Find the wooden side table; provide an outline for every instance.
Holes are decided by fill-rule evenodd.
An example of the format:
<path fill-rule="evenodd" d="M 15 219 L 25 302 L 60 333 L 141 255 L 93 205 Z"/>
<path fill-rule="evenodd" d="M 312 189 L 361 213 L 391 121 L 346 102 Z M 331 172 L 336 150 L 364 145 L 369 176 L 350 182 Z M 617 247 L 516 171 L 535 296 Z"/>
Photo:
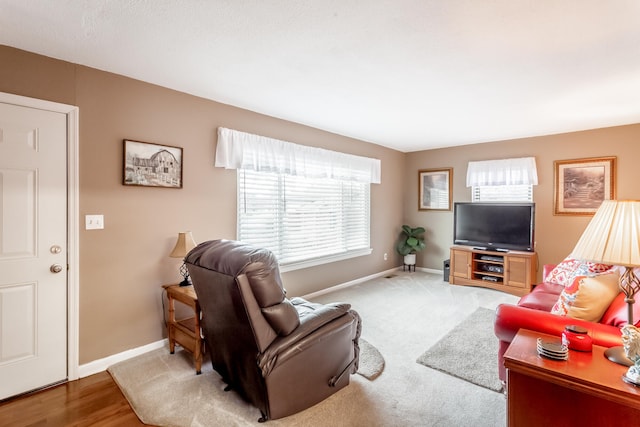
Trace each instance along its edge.
<path fill-rule="evenodd" d="M 560 338 L 536 332 L 521 329 L 505 353 L 504 358 L 507 375 L 507 426 L 542 426 L 546 425 L 565 426 L 571 425 L 579 426 L 636 425 L 640 416 L 640 389 L 623 381 L 622 376 L 628 368 L 610 361 L 603 355 L 606 348 L 594 345 L 592 352 L 580 352 L 569 349 L 569 358 L 566 362 L 548 359 L 537 354 L 537 338 L 554 339 Z"/>
<path fill-rule="evenodd" d="M 196 294 L 192 285 L 182 287 L 177 284 L 163 285 L 166 292 L 168 301 L 168 312 L 169 316 L 167 324 L 168 329 L 170 353 L 174 355 L 176 342 L 185 349 L 193 354 L 194 362 L 197 374 L 201 374 L 202 359 L 202 355 L 204 343 L 201 335 L 200 324 L 201 311 Z M 175 302 L 176 300 L 193 309 L 194 316 L 183 319 L 176 320 L 175 311 Z"/>

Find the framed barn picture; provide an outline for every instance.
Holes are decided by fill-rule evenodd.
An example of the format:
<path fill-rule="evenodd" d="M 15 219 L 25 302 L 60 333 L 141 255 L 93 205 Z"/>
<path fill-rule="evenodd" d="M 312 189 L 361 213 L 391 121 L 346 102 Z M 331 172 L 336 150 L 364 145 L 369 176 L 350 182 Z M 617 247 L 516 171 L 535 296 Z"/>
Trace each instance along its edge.
<path fill-rule="evenodd" d="M 177 147 L 143 142 L 130 140 L 124 140 L 123 185 L 154 187 L 177 188 L 182 188 L 183 184 L 182 176 L 183 166 L 183 148 Z"/>

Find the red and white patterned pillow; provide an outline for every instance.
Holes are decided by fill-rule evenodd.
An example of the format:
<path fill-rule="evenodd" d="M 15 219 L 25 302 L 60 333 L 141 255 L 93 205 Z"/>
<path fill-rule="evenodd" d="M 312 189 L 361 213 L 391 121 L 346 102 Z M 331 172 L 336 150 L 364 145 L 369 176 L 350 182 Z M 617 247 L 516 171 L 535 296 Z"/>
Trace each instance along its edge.
<path fill-rule="evenodd" d="M 610 265 L 583 261 L 567 257 L 550 272 L 545 279 L 545 282 L 550 283 L 555 283 L 566 287 L 571 285 L 577 276 L 585 276 L 604 273 L 613 267 Z"/>
<path fill-rule="evenodd" d="M 590 262 L 586 262 L 588 269 L 589 272 L 594 273 L 603 273 L 609 271 L 613 266 L 611 265 L 598 263 Z"/>

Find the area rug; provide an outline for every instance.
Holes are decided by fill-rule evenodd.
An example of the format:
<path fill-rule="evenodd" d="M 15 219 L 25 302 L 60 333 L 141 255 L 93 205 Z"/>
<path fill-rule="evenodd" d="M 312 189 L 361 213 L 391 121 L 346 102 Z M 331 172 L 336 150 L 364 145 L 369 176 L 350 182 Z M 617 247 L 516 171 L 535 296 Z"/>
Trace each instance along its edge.
<path fill-rule="evenodd" d="M 498 348 L 498 341 L 494 334 L 493 324 L 495 315 L 494 311 L 484 308 L 478 308 L 477 310 L 455 327 L 443 338 L 430 348 L 417 359 L 418 363 L 497 392 L 501 392 L 503 387 L 499 379 L 497 362 Z"/>
<path fill-rule="evenodd" d="M 143 423 L 158 426 L 181 427 L 220 426 L 241 426 L 256 425 L 260 415 L 258 410 L 241 399 L 237 393 L 224 391 L 226 385 L 212 368 L 208 360 L 203 362 L 201 375 L 195 374 L 191 355 L 181 349 L 171 356 L 167 348 L 161 348 L 110 366 L 108 371 L 120 388 L 138 417 Z M 385 366 L 384 358 L 374 346 L 360 338 L 360 361 L 358 373 L 364 377 L 372 380 L 379 376 Z M 334 399 L 335 394 L 325 401 L 332 411 L 338 413 L 352 410 L 351 406 L 340 400 L 351 399 L 356 406 L 365 396 L 359 396 L 361 389 L 353 377 L 352 386 L 337 392 L 343 397 Z M 298 418 L 299 424 L 314 425 L 326 416 L 319 407 L 325 403 L 321 403 L 312 409 L 287 418 Z M 273 420 L 268 423 L 275 426 L 281 424 L 282 420 Z"/>
<path fill-rule="evenodd" d="M 360 349 L 359 364 L 357 373 L 370 380 L 373 380 L 381 374 L 385 365 L 385 360 L 376 347 L 372 345 L 364 339 L 360 337 L 359 342 Z"/>

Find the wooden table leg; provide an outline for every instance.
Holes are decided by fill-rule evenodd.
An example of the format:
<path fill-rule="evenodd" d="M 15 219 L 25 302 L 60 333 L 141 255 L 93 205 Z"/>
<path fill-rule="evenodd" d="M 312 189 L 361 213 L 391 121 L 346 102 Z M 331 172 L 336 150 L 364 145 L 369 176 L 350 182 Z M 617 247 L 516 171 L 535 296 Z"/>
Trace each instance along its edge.
<path fill-rule="evenodd" d="M 202 358 L 203 360 L 202 354 L 203 350 L 203 342 L 200 329 L 199 308 L 196 312 L 195 319 L 194 333 L 196 338 L 195 343 L 194 359 L 196 371 L 196 375 L 201 375 Z"/>
<path fill-rule="evenodd" d="M 169 313 L 168 328 L 169 335 L 168 339 L 169 341 L 170 355 L 175 353 L 175 311 L 174 299 L 168 294 L 168 315 Z"/>

